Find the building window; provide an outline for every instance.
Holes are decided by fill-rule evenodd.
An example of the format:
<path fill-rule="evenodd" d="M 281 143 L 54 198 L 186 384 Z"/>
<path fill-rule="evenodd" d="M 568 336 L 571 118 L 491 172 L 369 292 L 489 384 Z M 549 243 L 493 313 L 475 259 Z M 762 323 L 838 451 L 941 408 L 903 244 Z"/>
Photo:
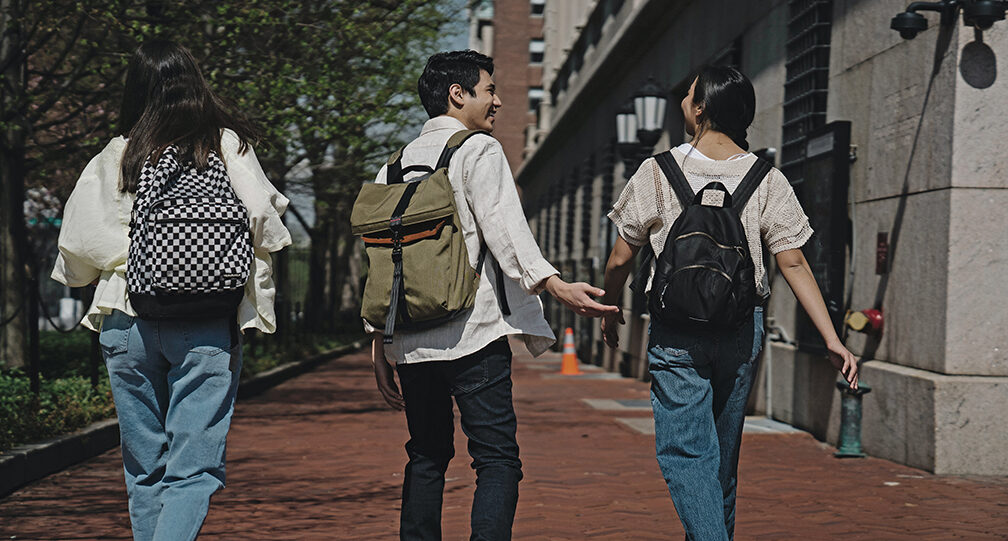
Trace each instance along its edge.
<path fill-rule="evenodd" d="M 545 48 L 543 39 L 539 38 L 530 39 L 529 47 L 530 57 L 530 63 L 535 64 L 541 64 L 543 61 Z"/>
<path fill-rule="evenodd" d="M 542 87 L 531 87 L 528 91 L 528 96 L 529 112 L 534 113 L 538 112 L 540 103 L 541 103 L 544 96 L 544 91 Z"/>
<path fill-rule="evenodd" d="M 545 9 L 545 0 L 531 0 L 531 16 L 543 16 Z"/>

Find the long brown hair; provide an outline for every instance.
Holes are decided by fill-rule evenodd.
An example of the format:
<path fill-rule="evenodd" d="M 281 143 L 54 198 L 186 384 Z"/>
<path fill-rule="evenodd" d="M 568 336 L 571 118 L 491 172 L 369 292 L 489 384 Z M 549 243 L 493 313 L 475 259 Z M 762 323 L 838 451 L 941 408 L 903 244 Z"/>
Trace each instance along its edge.
<path fill-rule="evenodd" d="M 168 145 L 177 146 L 180 160 L 193 162 L 200 169 L 208 167 L 208 158 L 212 150 L 223 158 L 220 143 L 222 129 L 231 128 L 240 140 L 239 153 L 244 153 L 257 137 L 257 129 L 247 118 L 230 110 L 219 97 L 213 93 L 203 76 L 194 57 L 185 47 L 167 40 L 150 40 L 141 45 L 133 54 L 129 63 L 120 113 L 121 133 L 129 139 L 122 159 L 120 190 L 124 192 L 135 192 L 144 163 L 149 159 L 156 162 Z"/>

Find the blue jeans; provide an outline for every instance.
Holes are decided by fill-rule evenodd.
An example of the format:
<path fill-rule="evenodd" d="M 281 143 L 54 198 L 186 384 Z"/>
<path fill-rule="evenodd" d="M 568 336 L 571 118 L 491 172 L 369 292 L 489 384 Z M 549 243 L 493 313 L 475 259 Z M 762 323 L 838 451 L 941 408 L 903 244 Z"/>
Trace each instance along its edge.
<path fill-rule="evenodd" d="M 510 540 L 518 494 L 518 484 L 522 477 L 516 434 L 517 422 L 512 403 L 511 352 L 507 341 L 497 340 L 476 353 L 453 361 L 400 364 L 397 368 L 405 402 L 410 439 L 406 445 L 409 461 L 405 469 L 399 537 L 404 540 L 441 540 L 441 512 L 446 469 L 454 453 L 453 395 L 460 413 L 461 426 L 468 439 L 468 450 L 478 479 L 471 511 L 471 540 Z"/>
<path fill-rule="evenodd" d="M 99 337 L 108 370 L 121 433 L 121 443 L 133 536 L 137 540 L 191 540 L 197 537 L 207 513 L 211 495 L 225 484 L 225 444 L 232 414 L 241 365 L 241 348 L 235 321 L 231 318 L 195 320 L 146 320 L 115 311 L 105 318 Z"/>
<path fill-rule="evenodd" d="M 656 456 L 688 540 L 700 541 L 733 539 L 738 461 L 746 404 L 756 373 L 756 359 L 762 346 L 763 332 L 763 309 L 757 306 L 752 323 L 734 332 L 701 332 L 670 329 L 656 323 L 651 326 L 648 356 L 656 437 Z"/>

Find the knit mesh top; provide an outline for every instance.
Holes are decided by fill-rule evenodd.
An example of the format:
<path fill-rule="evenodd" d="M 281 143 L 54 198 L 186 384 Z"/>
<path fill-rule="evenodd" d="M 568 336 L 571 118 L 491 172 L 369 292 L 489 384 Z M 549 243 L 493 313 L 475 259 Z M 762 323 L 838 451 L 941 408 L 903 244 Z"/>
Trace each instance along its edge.
<path fill-rule="evenodd" d="M 770 290 L 763 261 L 763 243 L 775 255 L 782 251 L 802 247 L 813 234 L 808 218 L 801 207 L 790 184 L 778 169 L 772 168 L 744 207 L 741 218 L 755 267 L 756 292 L 764 298 L 769 296 Z M 621 237 L 631 245 L 642 246 L 649 240 L 656 256 L 661 253 L 671 226 L 681 212 L 680 204 L 654 158 L 648 158 L 629 180 L 608 216 L 614 223 Z M 722 182 L 730 192 L 734 191 L 757 158 L 752 153 L 734 160 L 709 160 L 686 155 L 677 147 L 669 151 L 680 167 L 695 193 L 712 181 Z"/>

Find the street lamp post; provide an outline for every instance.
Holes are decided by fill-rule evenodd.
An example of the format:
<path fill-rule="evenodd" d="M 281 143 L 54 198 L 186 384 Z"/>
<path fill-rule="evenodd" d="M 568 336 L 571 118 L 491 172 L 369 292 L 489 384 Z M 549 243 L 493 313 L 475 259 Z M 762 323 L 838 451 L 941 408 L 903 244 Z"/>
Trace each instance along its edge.
<path fill-rule="evenodd" d="M 651 153 L 654 146 L 660 138 L 664 128 L 667 99 L 666 94 L 655 82 L 653 78 L 649 78 L 647 82 L 631 99 L 626 101 L 616 112 L 616 147 L 624 166 L 624 178 L 629 180 L 642 163 Z M 600 230 L 602 238 L 602 261 L 611 251 L 615 241 L 612 223 L 603 216 Z M 608 208 L 613 189 L 612 182 L 608 181 L 603 187 L 601 204 L 603 209 Z M 601 340 L 598 345 L 600 355 L 606 349 Z M 617 365 L 623 365 L 621 360 Z"/>
<path fill-rule="evenodd" d="M 654 146 L 660 138 L 665 125 L 667 100 L 666 93 L 655 82 L 653 78 L 649 78 L 639 91 L 617 111 L 616 122 L 617 148 L 624 166 L 624 177 L 628 180 L 650 154 Z M 608 254 L 613 244 L 611 224 L 606 219 L 604 246 L 604 254 Z M 603 206 L 608 206 L 611 202 L 603 201 Z"/>

